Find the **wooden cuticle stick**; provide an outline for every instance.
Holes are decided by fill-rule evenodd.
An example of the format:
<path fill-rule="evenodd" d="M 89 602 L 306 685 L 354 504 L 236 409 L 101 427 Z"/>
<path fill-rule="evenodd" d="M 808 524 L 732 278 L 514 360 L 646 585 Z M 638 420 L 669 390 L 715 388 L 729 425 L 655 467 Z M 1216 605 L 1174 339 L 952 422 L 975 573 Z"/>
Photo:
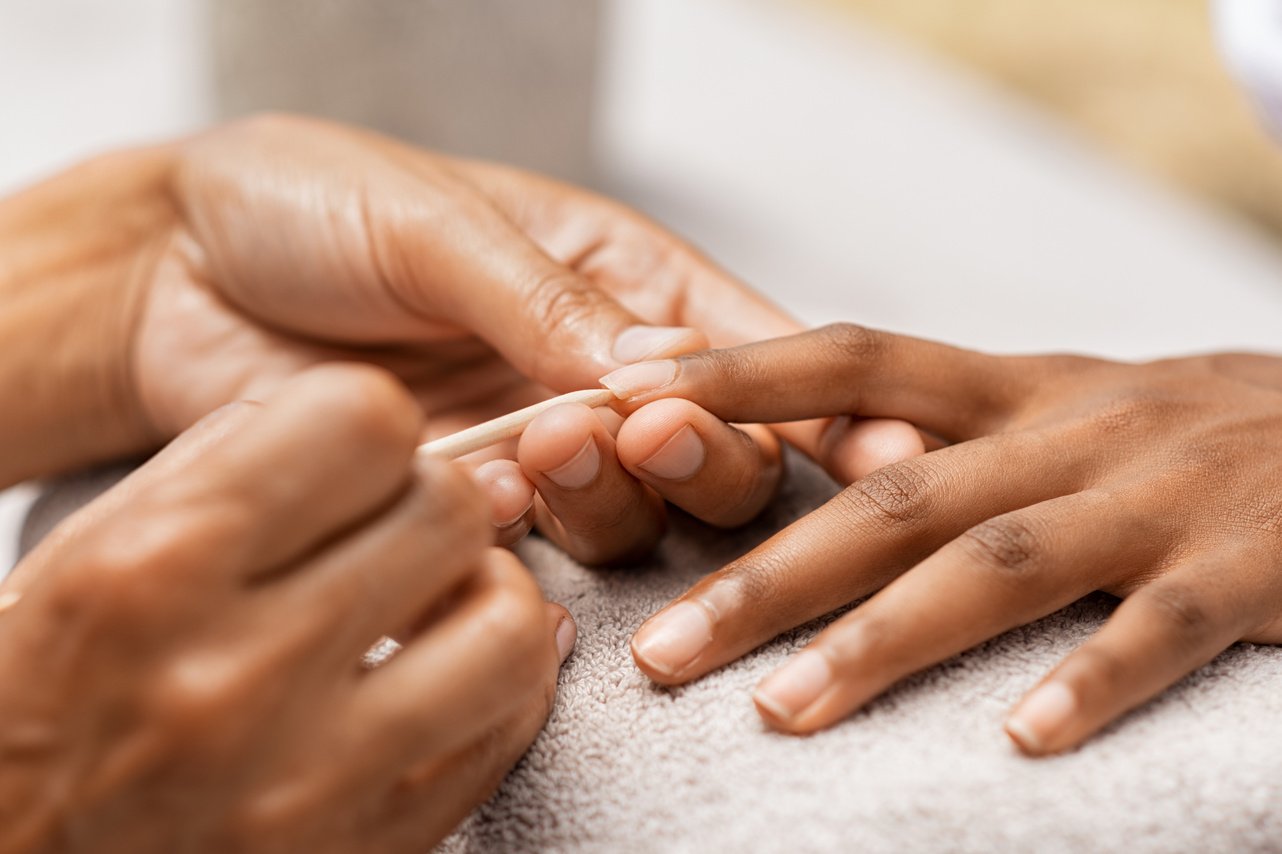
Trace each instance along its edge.
<path fill-rule="evenodd" d="M 431 441 L 419 446 L 416 453 L 454 459 L 521 435 L 527 426 L 541 413 L 561 404 L 576 403 L 595 408 L 619 400 L 611 390 L 602 388 L 577 391 L 555 397 L 449 435 Z"/>

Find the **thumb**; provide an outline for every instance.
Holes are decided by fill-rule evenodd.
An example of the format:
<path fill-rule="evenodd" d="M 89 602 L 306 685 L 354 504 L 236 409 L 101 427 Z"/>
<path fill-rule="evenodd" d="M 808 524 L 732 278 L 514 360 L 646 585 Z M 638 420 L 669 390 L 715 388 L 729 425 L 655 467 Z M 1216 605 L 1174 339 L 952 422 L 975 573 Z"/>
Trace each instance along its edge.
<path fill-rule="evenodd" d="M 411 264 L 408 274 L 418 281 L 406 283 L 403 290 L 487 342 L 524 375 L 558 391 L 596 387 L 600 376 L 625 364 L 693 352 L 707 347 L 706 335 L 694 328 L 647 325 L 581 274 L 549 257 L 513 224 L 498 213 L 479 215 L 474 211 L 444 239 L 420 244 L 420 263 Z"/>

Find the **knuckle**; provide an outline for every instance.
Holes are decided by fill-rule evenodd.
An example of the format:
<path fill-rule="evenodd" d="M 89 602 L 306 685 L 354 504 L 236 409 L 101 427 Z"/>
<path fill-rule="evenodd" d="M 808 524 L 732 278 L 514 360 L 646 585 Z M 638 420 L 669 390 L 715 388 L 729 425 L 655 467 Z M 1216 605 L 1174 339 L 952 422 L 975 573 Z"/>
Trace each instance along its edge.
<path fill-rule="evenodd" d="M 1244 499 L 1230 504 L 1229 512 L 1225 514 L 1227 524 L 1248 534 L 1260 535 L 1275 541 L 1282 537 L 1282 499 L 1273 496 Z"/>
<path fill-rule="evenodd" d="M 782 622 L 788 619 L 783 593 L 788 589 L 790 581 L 794 576 L 795 563 L 791 560 L 788 547 L 770 549 L 762 548 L 732 563 L 720 572 L 715 584 L 720 596 L 740 603 L 739 607 L 750 610 L 753 621 L 764 624 L 774 624 L 778 618 Z"/>
<path fill-rule="evenodd" d="M 1177 401 L 1165 390 L 1154 384 L 1122 389 L 1094 406 L 1090 428 L 1106 435 L 1123 435 L 1147 430 L 1149 426 L 1171 416 L 1178 405 Z"/>
<path fill-rule="evenodd" d="M 853 667 L 866 667 L 872 655 L 888 650 L 892 645 L 894 627 L 890 618 L 876 613 L 862 613 L 858 610 L 829 629 L 821 636 L 824 649 L 831 664 L 838 669 Z"/>
<path fill-rule="evenodd" d="M 850 486 L 840 496 L 841 503 L 860 516 L 870 516 L 886 527 L 913 526 L 925 520 L 931 508 L 933 495 L 937 487 L 936 478 L 932 471 L 914 459 L 878 469 Z"/>
<path fill-rule="evenodd" d="M 881 335 L 865 327 L 847 322 L 838 322 L 820 328 L 820 340 L 825 343 L 833 360 L 840 365 L 858 364 L 862 365 L 872 361 L 880 354 L 884 341 Z"/>
<path fill-rule="evenodd" d="M 1043 534 L 1027 521 L 1016 516 L 1008 515 L 989 520 L 970 529 L 963 534 L 961 540 L 962 545 L 986 567 L 1008 576 L 1025 577 L 1040 563 L 1040 557 L 1043 551 Z"/>
<path fill-rule="evenodd" d="M 1114 648 L 1093 639 L 1084 644 L 1074 653 L 1073 658 L 1079 677 L 1092 694 L 1099 696 L 1109 696 L 1126 686 L 1130 679 L 1130 670 L 1125 659 Z"/>
<path fill-rule="evenodd" d="M 354 447 L 368 449 L 393 449 L 400 453 L 412 448 L 418 437 L 421 418 L 417 404 L 402 383 L 388 371 L 370 365 L 343 364 L 322 366 L 309 371 L 311 381 L 319 387 L 327 418 L 336 430 L 341 431 Z"/>
<path fill-rule="evenodd" d="M 179 655 L 156 674 L 151 681 L 148 706 L 149 719 L 161 730 L 194 747 L 198 738 L 207 746 L 212 746 L 211 733 L 221 727 L 232 727 L 236 721 L 245 721 L 249 708 L 250 681 L 235 657 L 215 654 L 184 653 Z"/>
<path fill-rule="evenodd" d="M 593 318 L 600 309 L 600 299 L 598 294 L 584 283 L 576 274 L 566 269 L 555 268 L 540 273 L 529 285 L 525 296 L 533 317 L 541 329 L 551 332 L 564 327 L 574 328 Z"/>
<path fill-rule="evenodd" d="M 1214 624 L 1214 616 L 1197 590 L 1184 583 L 1162 581 L 1150 585 L 1144 592 L 1146 607 L 1151 615 L 1174 632 L 1175 636 L 1193 642 L 1200 641 L 1212 632 Z"/>
<path fill-rule="evenodd" d="M 499 581 L 480 617 L 483 632 L 495 645 L 508 651 L 512 661 L 528 660 L 548 644 L 544 602 L 537 588 L 528 577 L 518 580 L 513 577 Z"/>
<path fill-rule="evenodd" d="M 162 517 L 152 518 L 132 524 L 118 524 L 85 543 L 85 554 L 63 574 L 63 586 L 80 602 L 92 602 L 100 613 L 121 620 L 143 619 L 151 623 L 163 614 L 156 612 L 156 596 L 172 594 L 174 585 L 168 582 L 178 569 L 200 559 L 196 539 L 186 534 L 191 528 Z"/>
<path fill-rule="evenodd" d="M 457 465 L 447 460 L 419 455 L 415 462 L 416 476 L 405 500 L 410 501 L 411 513 L 425 522 L 424 529 L 433 532 L 448 530 L 460 541 L 479 545 L 488 544 L 493 535 L 488 502 L 478 485 Z"/>

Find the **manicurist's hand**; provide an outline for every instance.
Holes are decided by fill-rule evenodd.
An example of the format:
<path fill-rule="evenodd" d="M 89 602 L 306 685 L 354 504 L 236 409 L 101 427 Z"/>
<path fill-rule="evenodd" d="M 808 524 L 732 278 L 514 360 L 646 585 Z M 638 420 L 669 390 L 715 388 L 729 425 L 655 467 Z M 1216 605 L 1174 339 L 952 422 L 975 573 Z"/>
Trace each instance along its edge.
<path fill-rule="evenodd" d="M 825 629 L 810 646 L 759 686 L 754 697 L 763 718 L 779 729 L 803 734 L 837 722 L 906 676 L 1101 589 L 1124 599 L 1107 625 L 1038 684 L 1012 711 L 1006 730 L 1026 752 L 1044 755 L 1071 747 L 1239 641 L 1282 643 L 1282 359 L 1235 354 L 1135 364 L 1062 356 L 1000 358 L 848 325 L 836 325 L 792 337 L 629 367 L 606 379 L 633 408 L 666 398 L 686 398 L 724 419 L 763 422 L 846 414 L 908 420 L 952 445 L 878 469 L 739 560 L 711 575 L 646 623 L 632 640 L 636 661 L 647 674 L 666 685 L 686 682 L 737 658 L 781 632 L 872 593 L 872 597 Z"/>
<path fill-rule="evenodd" d="M 170 145 L 105 156 L 0 204 L 0 329 L 12 359 L 0 369 L 0 396 L 21 391 L 24 405 L 0 407 L 0 441 L 21 451 L 0 462 L 0 483 L 156 446 L 230 400 L 261 398 L 310 365 L 336 360 L 361 360 L 389 369 L 410 387 L 428 414 L 431 439 L 561 392 L 596 386 L 599 376 L 626 363 L 794 332 L 792 321 L 662 229 L 616 203 L 518 170 L 446 157 L 352 128 L 301 118 L 267 116 L 237 122 Z M 645 549 L 663 530 L 663 497 L 714 523 L 735 524 L 757 513 L 777 485 L 779 444 L 771 430 L 731 428 L 691 404 L 674 402 L 636 419 L 622 435 L 612 413 L 567 406 L 533 424 L 523 442 L 470 460 L 490 499 L 499 542 L 523 535 L 536 520 L 577 558 L 605 562 Z M 917 435 L 905 425 L 860 424 L 841 432 L 841 465 L 859 471 L 920 448 Z M 822 442 L 818 425 L 798 425 L 783 432 L 817 456 Z"/>
<path fill-rule="evenodd" d="M 510 553 L 492 548 L 486 501 L 464 472 L 451 463 L 413 459 L 422 414 L 396 379 L 368 367 L 330 366 L 312 370 L 278 388 L 264 404 L 238 404 L 216 411 L 113 490 L 60 526 L 0 589 L 0 739 L 0 850 L 7 852 L 426 851 L 493 788 L 532 741 L 550 708 L 559 663 L 574 642 L 574 627 L 564 609 L 544 602 L 532 578 Z M 401 651 L 376 670 L 360 666 L 362 653 L 387 631 L 405 639 Z"/>

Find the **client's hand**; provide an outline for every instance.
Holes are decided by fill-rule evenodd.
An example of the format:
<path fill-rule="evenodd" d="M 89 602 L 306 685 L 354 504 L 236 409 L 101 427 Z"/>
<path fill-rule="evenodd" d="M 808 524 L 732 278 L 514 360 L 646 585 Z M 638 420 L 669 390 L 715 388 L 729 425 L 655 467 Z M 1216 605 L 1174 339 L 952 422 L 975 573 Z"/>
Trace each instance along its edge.
<path fill-rule="evenodd" d="M 636 661 L 651 678 L 669 684 L 685 682 L 727 663 L 781 632 L 880 589 L 873 597 L 825 629 L 810 647 L 760 685 L 754 698 L 765 720 L 786 732 L 808 732 L 837 722 L 904 677 L 1020 624 L 1043 617 L 1095 589 L 1124 598 L 1108 625 L 1048 675 L 1012 712 L 1006 729 L 1024 750 L 1037 755 L 1068 749 L 1238 641 L 1282 643 L 1282 359 L 1226 354 L 1133 365 L 1079 357 L 996 357 L 841 324 L 788 338 L 625 368 L 606 379 L 633 408 L 669 396 L 687 398 L 725 419 L 763 422 L 841 414 L 901 418 L 955 445 L 879 469 L 744 557 L 713 574 L 644 625 L 632 641 Z"/>
<path fill-rule="evenodd" d="M 397 381 L 368 367 L 317 367 L 286 385 L 265 404 L 237 404 L 212 414 L 108 494 L 57 529 L 0 589 L 9 609 L 0 611 L 0 851 L 224 852 L 228 851 L 425 852 L 496 785 L 537 734 L 551 705 L 558 664 L 575 639 L 566 611 L 544 602 L 533 580 L 510 553 L 492 548 L 485 498 L 454 464 L 412 459 L 422 415 Z M 362 669 L 360 656 L 381 634 L 397 629 L 404 649 L 377 670 Z"/>
<path fill-rule="evenodd" d="M 595 386 L 598 376 L 625 363 L 794 332 L 792 321 L 665 231 L 617 203 L 516 170 L 445 157 L 351 128 L 301 118 L 261 117 L 226 126 L 166 147 L 107 156 L 25 193 L 0 210 L 0 241 L 21 285 L 43 269 L 79 282 L 89 262 L 119 255 L 129 283 L 123 291 L 58 284 L 40 288 L 68 304 L 49 322 L 85 330 L 70 339 L 74 347 L 108 340 L 110 352 L 88 354 L 104 378 L 89 388 L 115 390 L 121 402 L 105 421 L 139 425 L 128 449 L 111 445 L 66 461 L 70 464 L 163 442 L 229 400 L 261 398 L 303 367 L 330 360 L 364 360 L 391 370 L 411 387 L 431 417 L 432 436 L 454 431 L 561 391 Z M 550 534 L 580 558 L 601 562 L 644 549 L 662 532 L 663 496 L 709 521 L 733 525 L 760 510 L 778 482 L 778 442 L 767 429 L 726 427 L 686 404 L 674 404 L 664 415 L 615 438 L 618 418 L 580 408 L 552 412 L 532 428 L 516 461 L 493 461 L 479 470 L 503 542 L 518 538 L 538 516 Z M 858 472 L 920 449 L 919 437 L 906 425 L 888 425 L 889 446 L 875 424 L 860 426 L 842 465 Z M 118 230 L 122 236 L 72 252 L 58 242 L 65 223 Z M 83 426 L 74 439 L 103 446 L 119 430 Z M 788 435 L 816 454 L 820 436 L 802 424 Z M 733 483 L 711 463 L 703 470 L 703 459 L 735 462 Z M 76 362 L 46 354 L 34 364 Z M 514 444 L 491 455 L 517 456 Z"/>

